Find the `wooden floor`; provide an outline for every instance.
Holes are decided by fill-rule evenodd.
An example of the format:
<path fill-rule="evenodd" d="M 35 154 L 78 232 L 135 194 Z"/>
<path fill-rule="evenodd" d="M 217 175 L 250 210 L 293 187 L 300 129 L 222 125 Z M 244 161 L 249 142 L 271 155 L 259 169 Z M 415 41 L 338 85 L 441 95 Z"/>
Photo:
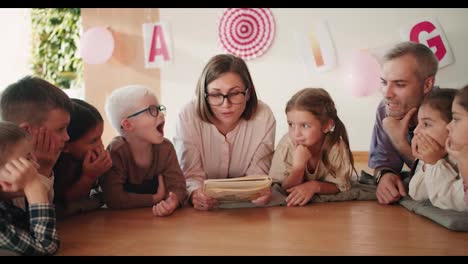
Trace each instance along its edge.
<path fill-rule="evenodd" d="M 182 208 L 169 217 L 153 217 L 150 208 L 115 211 L 104 210 L 87 213 L 61 221 L 57 224 L 62 245 L 57 255 L 468 255 L 468 233 L 451 231 L 421 216 L 413 214 L 400 206 L 384 206 L 372 201 L 345 202 L 312 204 L 302 208 L 277 207 L 240 209 L 220 209 L 216 211 L 203 212 L 190 208 Z"/>
<path fill-rule="evenodd" d="M 373 201 L 353 201 L 347 202 L 324 203 L 295 208 L 281 207 L 238 209 L 223 209 L 207 212 L 198 211 L 192 208 L 177 209 L 174 214 L 168 217 L 154 217 L 150 208 L 114 211 L 104 209 L 72 217 L 58 222 L 58 229 L 62 245 L 57 255 L 468 255 L 468 233 L 450 231 L 426 218 L 410 212 L 398 205 L 385 206 Z M 366 169 L 365 164 L 357 164 L 357 170 Z"/>

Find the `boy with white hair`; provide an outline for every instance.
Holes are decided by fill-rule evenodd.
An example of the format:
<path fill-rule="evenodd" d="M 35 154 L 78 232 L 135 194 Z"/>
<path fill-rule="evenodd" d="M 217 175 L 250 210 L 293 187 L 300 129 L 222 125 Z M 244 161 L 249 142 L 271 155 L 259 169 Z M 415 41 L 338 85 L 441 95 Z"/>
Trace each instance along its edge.
<path fill-rule="evenodd" d="M 118 209 L 152 206 L 153 214 L 159 216 L 170 215 L 178 206 L 183 204 L 187 196 L 185 179 L 179 165 L 174 147 L 170 141 L 164 137 L 163 129 L 165 122 L 164 115 L 165 107 L 159 103 L 154 93 L 146 87 L 139 85 L 129 85 L 114 90 L 106 99 L 105 108 L 106 114 L 111 124 L 120 135 L 114 138 L 107 148 L 112 158 L 112 168 L 101 178 L 101 185 L 105 202 L 109 208 Z"/>

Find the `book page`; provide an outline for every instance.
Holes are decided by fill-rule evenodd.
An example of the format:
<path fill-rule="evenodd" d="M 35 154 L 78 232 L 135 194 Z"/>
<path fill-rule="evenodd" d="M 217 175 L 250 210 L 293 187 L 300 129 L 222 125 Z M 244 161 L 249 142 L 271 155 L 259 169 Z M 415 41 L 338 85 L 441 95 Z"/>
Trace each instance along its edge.
<path fill-rule="evenodd" d="M 251 176 L 241 177 L 229 179 L 213 179 L 204 181 L 204 191 L 207 195 L 216 199 L 220 202 L 229 202 L 250 201 L 259 197 L 263 195 L 268 192 L 272 183 L 272 179 L 267 175 L 257 175 Z"/>

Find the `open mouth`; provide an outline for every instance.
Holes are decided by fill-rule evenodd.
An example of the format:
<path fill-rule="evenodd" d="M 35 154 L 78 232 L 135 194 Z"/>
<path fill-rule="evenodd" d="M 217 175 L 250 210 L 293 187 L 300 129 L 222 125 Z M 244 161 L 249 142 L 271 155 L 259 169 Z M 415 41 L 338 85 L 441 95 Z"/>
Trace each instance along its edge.
<path fill-rule="evenodd" d="M 386 104 L 389 109 L 394 110 L 399 108 L 399 104 L 397 103 L 387 102 L 387 104 Z"/>
<path fill-rule="evenodd" d="M 156 128 L 159 133 L 164 134 L 164 124 L 166 123 L 162 122 L 164 123 L 159 124 Z"/>

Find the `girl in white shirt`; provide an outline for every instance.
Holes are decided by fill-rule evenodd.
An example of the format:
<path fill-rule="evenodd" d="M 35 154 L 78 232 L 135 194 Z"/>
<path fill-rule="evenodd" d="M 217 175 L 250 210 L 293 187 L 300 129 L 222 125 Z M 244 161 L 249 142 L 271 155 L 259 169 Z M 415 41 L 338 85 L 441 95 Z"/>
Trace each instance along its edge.
<path fill-rule="evenodd" d="M 457 162 L 457 166 L 459 170 L 460 174 L 464 181 L 464 192 L 465 210 L 468 210 L 468 137 L 466 136 L 468 132 L 468 85 L 459 90 L 452 105 L 452 113 L 453 117 L 452 120 L 447 127 L 449 131 L 449 135 L 445 145 L 448 152 Z"/>
<path fill-rule="evenodd" d="M 465 211 L 463 199 L 463 182 L 458 173 L 454 160 L 448 155 L 444 145 L 449 133 L 447 129 L 447 125 L 452 118 L 451 107 L 456 91 L 455 89 L 437 89 L 427 96 L 424 100 L 419 109 L 418 116 L 418 124 L 414 132 L 414 136 L 412 140 L 412 152 L 416 159 L 418 159 L 414 175 L 411 180 L 409 186 L 409 194 L 415 200 L 422 200 L 429 199 L 433 205 L 442 209 L 448 209 L 460 211 Z"/>

